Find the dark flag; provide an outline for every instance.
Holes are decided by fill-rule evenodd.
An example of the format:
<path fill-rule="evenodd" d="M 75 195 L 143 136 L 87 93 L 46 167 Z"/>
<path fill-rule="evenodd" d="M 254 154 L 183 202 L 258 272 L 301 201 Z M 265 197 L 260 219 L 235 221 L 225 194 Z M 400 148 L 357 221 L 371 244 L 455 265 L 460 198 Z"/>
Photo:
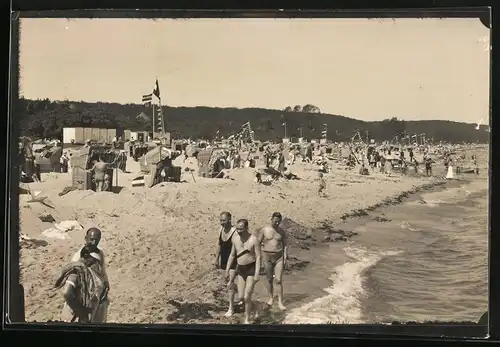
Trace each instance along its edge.
<path fill-rule="evenodd" d="M 153 93 L 159 100 L 160 98 L 160 91 L 158 79 L 156 79 L 156 82 L 155 87 L 153 91 Z"/>

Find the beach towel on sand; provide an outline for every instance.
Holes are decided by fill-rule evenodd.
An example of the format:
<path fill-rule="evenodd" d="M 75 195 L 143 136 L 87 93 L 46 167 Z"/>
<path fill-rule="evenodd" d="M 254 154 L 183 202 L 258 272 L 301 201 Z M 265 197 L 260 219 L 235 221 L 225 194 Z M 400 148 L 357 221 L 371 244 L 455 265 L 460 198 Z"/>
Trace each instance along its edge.
<path fill-rule="evenodd" d="M 55 289 L 60 289 L 65 285 L 66 281 L 71 274 L 74 274 L 78 276 L 79 285 L 77 289 L 79 298 L 83 307 L 90 309 L 94 312 L 98 307 L 101 299 L 104 293 L 105 289 L 103 276 L 96 271 L 88 267 L 84 264 L 80 262 L 71 262 L 63 268 L 54 285 Z"/>

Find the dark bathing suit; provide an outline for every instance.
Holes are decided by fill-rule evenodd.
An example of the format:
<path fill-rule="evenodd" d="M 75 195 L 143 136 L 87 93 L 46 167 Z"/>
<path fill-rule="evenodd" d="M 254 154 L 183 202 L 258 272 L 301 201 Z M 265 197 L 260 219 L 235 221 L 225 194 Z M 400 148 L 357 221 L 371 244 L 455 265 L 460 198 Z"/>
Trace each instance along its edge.
<path fill-rule="evenodd" d="M 236 274 L 240 276 L 245 280 L 249 277 L 251 277 L 255 276 L 256 266 L 256 262 L 252 262 L 252 263 L 244 265 L 242 265 L 238 264 L 236 271 Z M 238 254 L 236 258 L 238 258 L 244 255 L 245 254 L 249 253 L 249 250 L 245 250 Z"/>
<path fill-rule="evenodd" d="M 225 270 L 227 269 L 227 265 L 231 251 L 232 247 L 232 243 L 231 239 L 235 231 L 233 227 L 231 231 L 231 236 L 225 241 L 223 241 L 222 236 L 223 230 L 221 230 L 219 238 L 220 252 L 221 269 Z M 233 259 L 233 261 L 229 268 L 233 270 L 236 269 L 236 259 Z"/>

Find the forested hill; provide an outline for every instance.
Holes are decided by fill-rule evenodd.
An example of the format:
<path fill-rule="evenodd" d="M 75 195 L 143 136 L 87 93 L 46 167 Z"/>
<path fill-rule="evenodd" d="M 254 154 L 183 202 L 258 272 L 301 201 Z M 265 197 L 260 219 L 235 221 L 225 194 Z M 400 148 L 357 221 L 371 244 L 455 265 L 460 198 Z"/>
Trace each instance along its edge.
<path fill-rule="evenodd" d="M 286 120 L 287 136 L 299 137 L 302 129 L 303 136 L 310 139 L 320 137 L 322 124 L 328 124 L 328 139 L 335 141 L 346 141 L 358 130 L 363 137 L 368 136 L 377 140 L 392 140 L 396 135 L 425 133 L 428 139 L 455 143 L 468 142 L 488 143 L 490 134 L 483 125 L 480 130 L 475 130 L 475 125 L 448 121 L 401 121 L 394 118 L 376 122 L 366 122 L 337 115 L 275 110 L 255 108 L 238 109 L 234 108 L 190 107 L 163 107 L 166 128 L 175 137 L 212 138 L 218 131 L 221 136 L 228 136 L 238 132 L 242 124 L 249 120 L 258 140 L 275 140 L 284 136 L 283 120 Z M 63 127 L 97 127 L 139 130 L 151 130 L 152 109 L 141 105 L 133 104 L 99 103 L 21 99 L 16 105 L 13 120 L 20 122 L 21 135 L 37 137 L 61 137 Z"/>

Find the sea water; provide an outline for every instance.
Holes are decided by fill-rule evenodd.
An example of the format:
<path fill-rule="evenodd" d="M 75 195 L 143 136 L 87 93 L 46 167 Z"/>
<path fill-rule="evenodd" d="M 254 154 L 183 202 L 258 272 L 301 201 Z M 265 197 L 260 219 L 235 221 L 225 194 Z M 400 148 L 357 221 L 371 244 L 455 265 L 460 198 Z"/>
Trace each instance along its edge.
<path fill-rule="evenodd" d="M 359 234 L 341 249 L 350 260 L 341 265 L 331 268 L 328 275 L 330 284 L 323 289 L 324 295 L 301 306 L 291 309 L 284 320 L 285 324 L 358 323 L 389 323 L 393 321 L 477 321 L 488 308 L 488 196 L 487 179 L 477 176 L 469 181 L 455 182 L 452 188 L 422 194 L 400 205 L 380 209 L 375 213 L 382 214 L 390 221 L 379 222 L 370 217 L 358 221 L 353 230 Z M 328 252 L 339 252 L 339 245 L 332 245 L 322 258 L 328 259 Z"/>

